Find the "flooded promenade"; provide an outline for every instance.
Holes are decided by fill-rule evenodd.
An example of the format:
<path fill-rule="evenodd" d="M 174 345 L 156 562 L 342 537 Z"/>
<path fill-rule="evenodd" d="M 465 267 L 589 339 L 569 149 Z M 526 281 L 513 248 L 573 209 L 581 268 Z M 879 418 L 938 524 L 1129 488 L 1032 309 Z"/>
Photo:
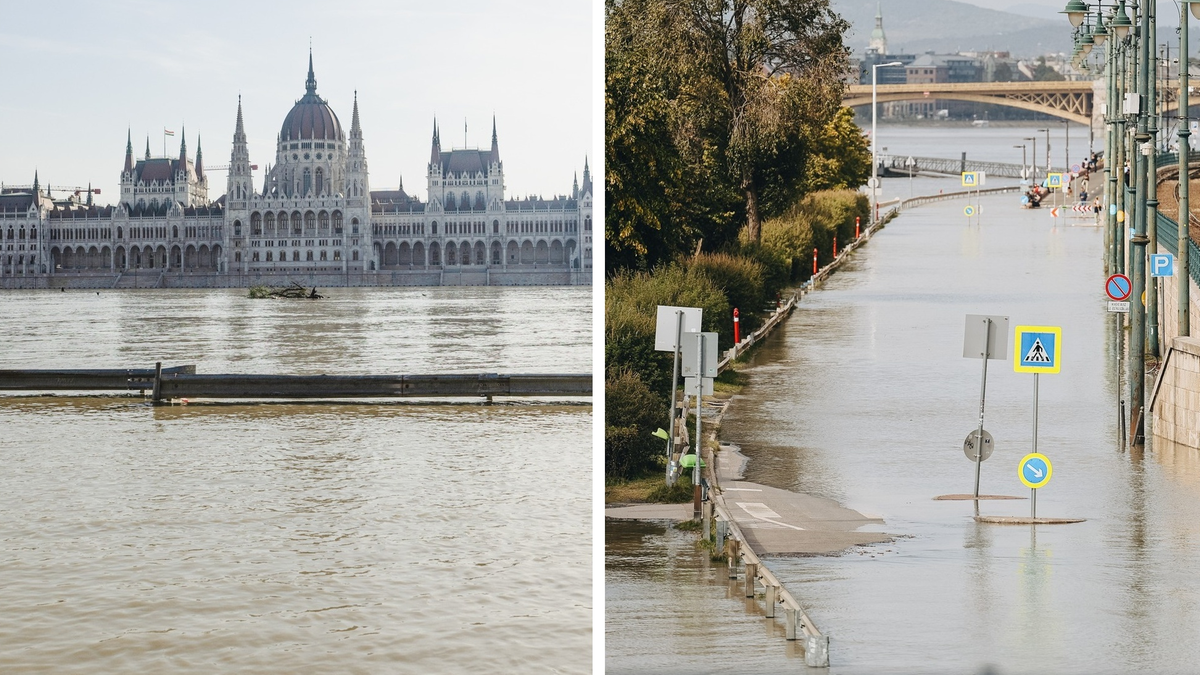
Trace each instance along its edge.
<path fill-rule="evenodd" d="M 209 404 L 154 408 L 137 397 L 0 397 L 0 574 L 5 581 L 0 607 L 0 672 L 108 673 L 195 672 L 421 673 L 458 672 L 587 673 L 591 668 L 591 407 L 588 403 L 444 402 Z M 318 302 L 249 300 L 242 291 L 6 292 L 0 367 L 107 367 L 194 363 L 204 372 L 277 372 L 282 373 L 591 372 L 591 289 L 545 288 L 337 289 Z"/>
<path fill-rule="evenodd" d="M 1115 338 L 1103 295 L 1103 232 L 1085 220 L 1051 219 L 1047 210 L 1021 210 L 1009 195 L 984 198 L 982 223 L 967 223 L 961 202 L 936 203 L 911 210 L 894 221 L 822 289 L 804 300 L 789 322 L 744 367 L 749 382 L 725 418 L 721 435 L 748 455 L 747 480 L 824 497 L 885 521 L 880 529 L 900 536 L 888 544 L 853 548 L 836 557 L 777 557 L 766 562 L 830 639 L 831 672 L 1069 672 L 1187 672 L 1200 658 L 1200 648 L 1190 636 L 1200 616 L 1200 593 L 1192 581 L 1200 571 L 1200 459 L 1194 451 L 1158 445 L 1137 453 L 1122 452 L 1117 443 Z M 733 667 L 748 674 L 803 668 L 798 646 L 782 641 L 782 629 L 728 588 L 723 569 L 692 549 L 688 536 L 651 523 L 621 524 L 608 522 L 607 653 L 610 673 L 635 672 L 648 661 L 668 672 L 706 672 Z M 976 524 L 970 502 L 934 502 L 935 495 L 972 491 L 973 467 L 963 456 L 962 441 L 978 419 L 979 361 L 961 358 L 964 317 L 969 313 L 1003 314 L 1018 324 L 1062 326 L 1063 372 L 1041 377 L 1038 448 L 1055 462 L 1052 482 L 1038 493 L 1038 516 L 1083 517 L 1084 524 L 1032 528 Z M 983 466 L 982 492 L 1028 496 L 1016 467 L 1031 445 L 1033 381 L 1002 360 L 989 368 L 987 428 L 996 438 L 996 452 Z M 1029 501 L 984 502 L 980 510 L 991 515 L 1029 515 Z"/>

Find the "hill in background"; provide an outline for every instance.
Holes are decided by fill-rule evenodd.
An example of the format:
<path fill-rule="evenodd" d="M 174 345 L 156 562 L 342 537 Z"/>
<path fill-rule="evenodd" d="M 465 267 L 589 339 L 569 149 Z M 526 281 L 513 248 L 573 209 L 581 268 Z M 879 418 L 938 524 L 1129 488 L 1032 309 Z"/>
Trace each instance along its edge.
<path fill-rule="evenodd" d="M 1056 21 L 1044 18 L 1045 12 L 1021 14 L 993 10 L 951 0 L 882 0 L 884 26 L 891 53 L 955 53 L 965 51 L 1007 51 L 1018 57 L 1033 57 L 1049 53 L 1069 53 L 1073 46 L 1071 29 L 1064 17 Z M 861 55 L 866 48 L 875 18 L 878 0 L 832 0 L 831 6 L 854 26 L 845 39 L 853 55 Z"/>

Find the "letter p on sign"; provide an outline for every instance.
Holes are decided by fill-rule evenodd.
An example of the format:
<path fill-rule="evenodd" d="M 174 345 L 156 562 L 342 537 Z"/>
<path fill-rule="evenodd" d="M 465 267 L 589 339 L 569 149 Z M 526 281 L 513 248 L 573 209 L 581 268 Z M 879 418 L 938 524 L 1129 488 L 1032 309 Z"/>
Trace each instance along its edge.
<path fill-rule="evenodd" d="M 1154 254 L 1150 256 L 1150 271 L 1152 277 L 1170 277 L 1174 276 L 1174 256 L 1169 254 Z"/>

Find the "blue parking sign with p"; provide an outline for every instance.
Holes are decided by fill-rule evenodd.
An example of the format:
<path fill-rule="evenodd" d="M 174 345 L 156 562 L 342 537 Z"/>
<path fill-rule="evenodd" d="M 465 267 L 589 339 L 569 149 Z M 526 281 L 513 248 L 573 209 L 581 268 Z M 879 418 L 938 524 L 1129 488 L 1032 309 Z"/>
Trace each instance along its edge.
<path fill-rule="evenodd" d="M 1164 254 L 1152 254 L 1150 257 L 1150 273 L 1152 277 L 1170 277 L 1174 276 L 1174 256 L 1168 253 Z"/>

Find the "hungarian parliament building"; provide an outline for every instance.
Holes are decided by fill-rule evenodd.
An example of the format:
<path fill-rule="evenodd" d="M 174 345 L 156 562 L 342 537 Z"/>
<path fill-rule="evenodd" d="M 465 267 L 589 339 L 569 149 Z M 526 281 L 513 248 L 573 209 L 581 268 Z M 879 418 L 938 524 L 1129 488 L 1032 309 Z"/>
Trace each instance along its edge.
<path fill-rule="evenodd" d="M 568 195 L 543 198 L 507 199 L 494 120 L 490 149 L 443 149 L 435 121 L 427 173 L 427 202 L 409 195 L 402 189 L 372 191 L 356 97 L 348 133 L 318 91 L 310 54 L 306 91 L 281 123 L 274 164 L 266 167 L 261 185 L 254 185 L 240 98 L 224 195 L 211 201 L 199 140 L 192 160 L 182 137 L 178 158 L 151 157 L 148 145 L 144 157 L 135 158 L 131 137 L 127 141 L 117 206 L 95 205 L 91 190 L 56 199 L 40 186 L 35 172 L 32 186 L 0 188 L 0 288 L 76 287 L 117 288 L 252 286 L 291 283 L 314 286 L 591 284 L 593 182 L 585 159 L 581 183 L 577 179 Z"/>

